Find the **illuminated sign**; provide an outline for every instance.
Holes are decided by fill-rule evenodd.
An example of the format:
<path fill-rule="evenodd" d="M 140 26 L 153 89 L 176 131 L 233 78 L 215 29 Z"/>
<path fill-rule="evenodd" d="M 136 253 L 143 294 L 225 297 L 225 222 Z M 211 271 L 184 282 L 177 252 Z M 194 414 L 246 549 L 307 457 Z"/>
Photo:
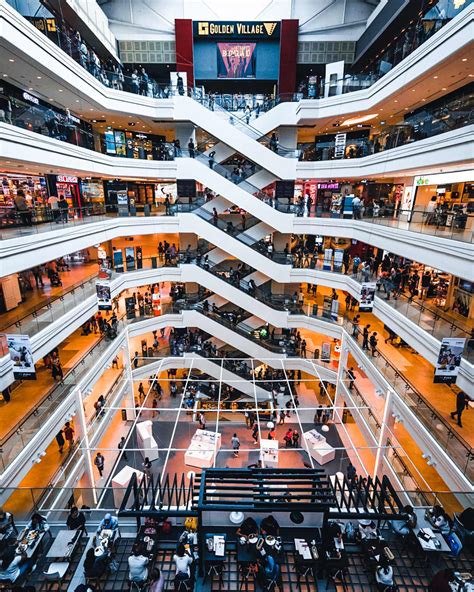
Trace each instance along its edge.
<path fill-rule="evenodd" d="M 23 96 L 24 99 L 37 105 L 39 105 L 39 99 L 36 97 L 32 95 L 27 92 L 23 92 L 22 96 Z"/>
<path fill-rule="evenodd" d="M 418 186 L 429 185 L 429 178 L 425 177 L 416 177 L 416 185 Z"/>
<path fill-rule="evenodd" d="M 194 35 L 197 37 L 240 37 L 273 38 L 279 36 L 280 22 L 250 22 L 198 21 L 193 23 L 194 27 Z"/>
<path fill-rule="evenodd" d="M 62 175 L 58 175 L 57 178 L 57 182 L 64 183 L 69 183 L 74 184 L 78 183 L 78 178 L 75 176 Z"/>

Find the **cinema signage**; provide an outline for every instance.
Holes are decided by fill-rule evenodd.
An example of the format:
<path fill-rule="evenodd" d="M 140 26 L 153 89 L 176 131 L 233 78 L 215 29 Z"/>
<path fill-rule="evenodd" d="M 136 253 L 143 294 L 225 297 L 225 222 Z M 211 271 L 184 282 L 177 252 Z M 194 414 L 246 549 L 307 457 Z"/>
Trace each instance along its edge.
<path fill-rule="evenodd" d="M 275 21 L 271 22 L 247 22 L 207 21 L 196 21 L 193 23 L 194 29 L 194 36 L 198 38 L 251 38 L 270 39 L 279 37 L 280 29 L 280 23 Z"/>

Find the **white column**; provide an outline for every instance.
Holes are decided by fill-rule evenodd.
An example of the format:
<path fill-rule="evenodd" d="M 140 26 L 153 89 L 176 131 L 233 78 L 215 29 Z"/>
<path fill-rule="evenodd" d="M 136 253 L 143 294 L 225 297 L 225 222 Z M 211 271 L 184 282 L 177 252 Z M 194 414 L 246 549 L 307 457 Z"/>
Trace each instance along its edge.
<path fill-rule="evenodd" d="M 132 357 L 129 343 L 129 339 L 128 328 L 125 335 L 124 365 L 125 369 L 128 383 L 127 389 L 127 393 L 125 397 L 127 411 L 127 418 L 131 420 L 135 420 L 136 416 L 135 402 L 134 393 L 134 386 L 131 361 Z"/>
<path fill-rule="evenodd" d="M 336 408 L 342 406 L 344 401 L 343 392 L 343 381 L 346 375 L 346 369 L 349 349 L 346 343 L 347 340 L 345 331 L 343 330 L 341 342 L 341 350 L 336 381 L 336 386 L 334 400 L 333 423 L 342 423 L 342 410 L 336 411 Z"/>
<path fill-rule="evenodd" d="M 385 448 L 387 437 L 387 428 L 389 424 L 390 420 L 393 408 L 392 397 L 393 394 L 391 390 L 388 390 L 386 396 L 379 440 L 377 446 L 376 458 L 374 465 L 373 477 L 374 479 L 380 472 L 382 468 L 384 453 L 385 455 Z"/>
<path fill-rule="evenodd" d="M 87 426 L 81 389 L 77 389 L 75 393 L 77 416 L 78 420 L 75 426 L 80 433 L 79 437 L 80 441 L 79 445 L 84 458 L 85 474 L 90 485 L 92 492 L 94 503 L 97 504 L 97 496 L 96 487 L 93 469 L 89 439 L 87 430 Z"/>

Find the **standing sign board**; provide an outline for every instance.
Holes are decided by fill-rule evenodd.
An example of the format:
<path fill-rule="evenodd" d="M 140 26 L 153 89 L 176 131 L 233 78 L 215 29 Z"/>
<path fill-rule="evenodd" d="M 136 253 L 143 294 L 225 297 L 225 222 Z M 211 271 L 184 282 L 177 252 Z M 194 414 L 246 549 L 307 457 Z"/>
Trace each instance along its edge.
<path fill-rule="evenodd" d="M 7 344 L 13 365 L 14 378 L 18 380 L 36 380 L 36 375 L 29 335 L 7 334 L 6 336 Z"/>
<path fill-rule="evenodd" d="M 362 283 L 359 304 L 359 311 L 363 312 L 372 311 L 373 307 L 375 294 L 376 290 L 376 282 L 366 282 Z"/>
<path fill-rule="evenodd" d="M 465 338 L 443 338 L 441 344 L 440 351 L 435 368 L 434 383 L 454 384 L 456 381 L 461 361 L 462 353 L 464 349 L 466 340 Z"/>
<path fill-rule="evenodd" d="M 112 306 L 111 289 L 109 281 L 96 281 L 96 288 L 98 303 L 98 310 L 111 310 Z"/>

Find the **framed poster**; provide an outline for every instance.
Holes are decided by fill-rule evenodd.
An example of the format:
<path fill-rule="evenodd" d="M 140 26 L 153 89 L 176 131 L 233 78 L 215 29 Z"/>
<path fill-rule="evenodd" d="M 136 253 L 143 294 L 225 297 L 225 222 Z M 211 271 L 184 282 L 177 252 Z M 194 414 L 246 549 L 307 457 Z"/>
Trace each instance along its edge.
<path fill-rule="evenodd" d="M 98 302 L 98 310 L 111 310 L 112 306 L 111 289 L 109 281 L 97 281 L 96 284 L 96 290 Z"/>
<path fill-rule="evenodd" d="M 24 380 L 35 380 L 36 376 L 30 339 L 28 335 L 8 334 L 7 333 L 6 338 L 10 356 L 13 363 L 13 371 L 15 379 Z"/>
<path fill-rule="evenodd" d="M 376 282 L 366 282 L 362 283 L 359 304 L 359 311 L 364 312 L 368 311 L 372 311 L 373 307 L 376 289 Z"/>
<path fill-rule="evenodd" d="M 439 355 L 435 367 L 434 383 L 455 384 L 459 371 L 462 355 L 465 346 L 466 338 L 443 338 L 441 344 Z"/>

